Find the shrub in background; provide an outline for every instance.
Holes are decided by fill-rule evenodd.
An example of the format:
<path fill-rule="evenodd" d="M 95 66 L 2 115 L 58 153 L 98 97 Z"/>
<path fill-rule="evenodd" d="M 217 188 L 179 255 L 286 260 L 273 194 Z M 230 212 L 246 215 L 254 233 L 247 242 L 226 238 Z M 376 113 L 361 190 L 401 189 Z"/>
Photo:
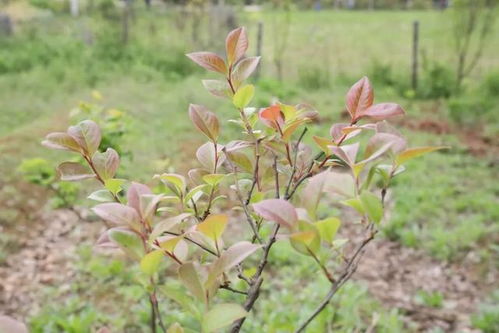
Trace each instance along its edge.
<path fill-rule="evenodd" d="M 328 135 L 312 137 L 313 146 L 306 144 L 307 125 L 318 113 L 308 105 L 288 105 L 281 103 L 262 108 L 250 107 L 256 88 L 245 82 L 259 64 L 259 57 L 244 57 L 249 42 L 244 28 L 237 28 L 227 35 L 225 59 L 211 52 L 191 53 L 187 56 L 200 66 L 221 76 L 220 80 L 203 80 L 204 87 L 213 95 L 226 99 L 233 104 L 235 119 L 228 120 L 241 128 L 241 137 L 229 142 L 219 142 L 220 122 L 215 113 L 200 105 L 189 105 L 189 115 L 194 127 L 208 139 L 196 152 L 197 166 L 184 175 L 172 173 L 157 174 L 154 179 L 165 184 L 165 191 L 154 193 L 149 186 L 115 177 L 121 161 L 117 150 L 103 145 L 101 129 L 93 120 L 85 120 L 63 132 L 50 133 L 43 142 L 46 147 L 73 152 L 85 163 L 67 161 L 58 166 L 62 180 L 75 181 L 94 178 L 103 187 L 88 196 L 99 203 L 92 210 L 110 227 L 97 242 L 99 246 L 119 249 L 140 266 L 141 275 L 136 277 L 147 292 L 151 306 L 150 325 L 153 333 L 158 327 L 165 332 L 182 332 L 213 332 L 230 325 L 230 332 L 239 332 L 265 286 L 264 276 L 273 246 L 277 242 L 288 242 L 304 260 L 311 260 L 328 281 L 329 290 L 324 298 L 302 323 L 296 323 L 296 332 L 302 332 L 325 308 L 337 292 L 354 274 L 367 245 L 374 239 L 383 218 L 384 199 L 392 178 L 404 171 L 404 163 L 413 158 L 442 147 L 408 148 L 405 139 L 384 120 L 405 113 L 399 105 L 391 103 L 374 104 L 373 88 L 366 76 L 355 83 L 347 93 L 346 102 L 351 122 L 333 124 Z M 158 291 L 180 305 L 193 320 L 184 327 L 160 313 Z M 357 214 L 348 221 L 340 221 L 340 217 L 326 215 L 318 209 L 327 196 L 328 203 L 350 207 Z M 359 227 L 360 241 L 337 238 L 337 232 L 344 223 L 356 223 Z M 241 303 L 220 303 L 219 290 L 225 290 L 241 297 Z M 165 278 L 177 280 L 180 290 L 163 285 Z M 238 229 L 231 232 L 231 224 Z M 242 287 L 236 289 L 236 280 Z"/>

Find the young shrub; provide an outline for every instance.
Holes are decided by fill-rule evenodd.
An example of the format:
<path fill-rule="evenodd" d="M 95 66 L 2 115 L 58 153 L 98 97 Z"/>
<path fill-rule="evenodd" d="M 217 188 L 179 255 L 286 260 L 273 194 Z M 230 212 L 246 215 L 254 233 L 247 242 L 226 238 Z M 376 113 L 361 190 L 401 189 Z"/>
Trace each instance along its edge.
<path fill-rule="evenodd" d="M 302 258 L 316 263 L 318 271 L 329 281 L 329 290 L 314 312 L 302 323 L 295 323 L 296 332 L 303 332 L 355 272 L 367 245 L 375 238 L 384 214 L 384 199 L 392 178 L 404 171 L 404 164 L 414 158 L 443 147 L 408 147 L 407 141 L 385 120 L 404 115 L 403 109 L 395 103 L 374 103 L 373 88 L 366 76 L 355 83 L 346 95 L 346 104 L 350 117 L 350 122 L 332 124 L 330 132 L 313 138 L 314 146 L 304 143 L 308 124 L 319 114 L 307 104 L 289 105 L 280 102 L 261 108 L 254 107 L 255 87 L 245 82 L 258 66 L 260 57 L 245 57 L 249 41 L 243 27 L 230 32 L 226 39 L 226 57 L 209 52 L 197 52 L 186 55 L 200 66 L 219 75 L 219 80 L 204 80 L 203 84 L 210 93 L 226 100 L 234 106 L 234 119 L 228 120 L 241 127 L 241 136 L 229 142 L 220 141 L 221 123 L 216 113 L 201 105 L 191 104 L 187 111 L 195 129 L 207 140 L 196 151 L 197 166 L 184 175 L 169 173 L 155 175 L 154 180 L 165 184 L 166 192 L 154 193 L 148 185 L 114 177 L 120 165 L 119 153 L 109 148 L 103 152 L 101 128 L 93 121 L 85 120 L 63 132 L 49 134 L 43 144 L 51 148 L 64 150 L 82 157 L 85 163 L 65 162 L 58 167 L 64 177 L 71 180 L 95 179 L 103 186 L 89 196 L 99 203 L 92 210 L 110 226 L 97 242 L 99 246 L 119 248 L 141 268 L 142 276 L 138 278 L 148 291 L 151 308 L 151 329 L 154 333 L 158 324 L 163 332 L 167 332 L 164 317 L 159 312 L 157 290 L 174 301 L 179 301 L 178 291 L 158 285 L 159 277 L 168 274 L 169 279 L 178 279 L 191 297 L 181 297 L 182 308 L 197 322 L 196 326 L 185 329 L 208 333 L 230 326 L 230 332 L 239 332 L 261 293 L 270 252 L 276 242 L 288 242 Z M 341 221 L 338 216 L 325 216 L 317 210 L 324 196 L 356 211 L 355 221 Z M 338 239 L 336 234 L 343 224 L 357 222 L 364 226 L 361 241 Z M 240 304 L 217 301 L 221 289 L 243 296 L 245 300 Z M 227 230 L 235 223 L 247 224 L 238 228 L 238 233 L 227 237 Z M 227 207 L 224 194 L 230 194 L 238 200 Z M 361 150 L 360 134 L 371 136 Z M 175 323 L 168 331 L 180 332 L 184 329 Z M 233 288 L 237 279 L 242 281 L 244 289 Z M 375 188 L 375 183 L 382 183 L 382 188 Z M 177 318 L 169 318 L 167 322 L 175 322 Z M 178 274 L 171 274 L 172 267 Z"/>

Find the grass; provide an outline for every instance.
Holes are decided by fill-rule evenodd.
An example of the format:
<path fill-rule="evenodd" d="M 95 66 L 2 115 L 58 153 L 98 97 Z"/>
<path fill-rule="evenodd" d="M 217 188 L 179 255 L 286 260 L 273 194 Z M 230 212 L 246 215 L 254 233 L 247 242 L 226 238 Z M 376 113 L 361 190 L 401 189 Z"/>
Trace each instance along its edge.
<path fill-rule="evenodd" d="M 187 29 L 181 32 L 176 28 L 172 14 L 146 14 L 138 12 L 129 45 L 123 47 L 119 41 L 119 21 L 99 17 L 83 17 L 76 20 L 61 16 L 38 22 L 24 23 L 15 37 L 0 40 L 0 160 L 1 181 L 10 181 L 18 176 L 14 170 L 23 158 L 42 156 L 56 163 L 67 156 L 40 148 L 39 141 L 48 131 L 64 129 L 68 124 L 68 113 L 79 101 L 91 99 L 91 91 L 98 90 L 103 95 L 105 105 L 122 109 L 133 119 L 129 137 L 134 158 L 128 163 L 140 181 L 150 181 L 152 174 L 169 170 L 187 170 L 187 162 L 203 139 L 193 134 L 186 112 L 189 103 L 205 104 L 227 121 L 233 114 L 230 105 L 207 94 L 199 79 L 211 77 L 185 60 L 183 53 L 203 49 L 221 50 L 222 43 L 212 43 L 204 28 L 198 43 L 191 42 L 190 20 L 186 19 Z M 498 43 L 490 43 L 485 50 L 483 60 L 468 82 L 469 94 L 460 97 L 456 108 L 445 99 L 421 100 L 409 88 L 411 24 L 416 18 L 421 23 L 421 47 L 430 59 L 445 64 L 454 63 L 448 12 L 325 12 L 292 12 L 286 25 L 286 13 L 265 12 L 244 14 L 240 20 L 248 27 L 252 42 L 256 36 L 256 21 L 263 21 L 265 29 L 261 80 L 257 84 L 256 106 L 266 106 L 276 97 L 287 103 L 305 102 L 314 105 L 321 113 L 321 123 L 310 129 L 311 134 L 326 131 L 331 123 L 338 120 L 344 105 L 344 94 L 352 83 L 367 72 L 374 79 L 377 101 L 396 101 L 405 106 L 411 120 L 464 120 L 465 126 L 470 121 L 485 119 L 494 134 L 498 126 L 494 113 L 497 103 L 486 105 L 488 118 L 446 118 L 450 114 L 472 100 L 473 106 L 484 74 L 499 66 L 497 59 Z M 399 176 L 395 183 L 392 214 L 384 229 L 385 236 L 408 246 L 422 249 L 441 260 L 461 260 L 470 251 L 478 252 L 482 261 L 491 261 L 497 253 L 492 235 L 498 231 L 498 205 L 497 176 L 492 158 L 471 156 L 456 134 L 438 135 L 405 129 L 414 145 L 449 144 L 453 149 L 410 162 L 407 173 Z M 142 291 L 130 286 L 133 273 L 118 262 L 89 256 L 88 249 L 82 248 L 80 268 L 83 277 L 72 286 L 75 293 L 88 289 L 87 296 L 94 293 L 92 287 L 112 276 L 117 276 L 112 293 L 121 302 L 137 305 L 123 316 L 117 317 L 99 303 L 83 297 L 68 299 L 66 303 L 52 305 L 31 319 L 34 332 L 44 332 L 43 327 L 86 333 L 89 320 L 124 328 L 132 322 L 147 326 L 147 314 L 137 302 Z M 284 265 L 282 276 L 273 280 L 271 287 L 280 291 L 259 306 L 263 320 L 247 327 L 248 332 L 263 327 L 269 332 L 285 331 L 299 316 L 300 310 L 307 314 L 324 289 L 323 282 L 307 283 L 304 278 L 313 273 L 313 268 L 298 262 L 283 248 L 274 259 Z M 365 287 L 350 283 L 337 300 L 341 306 L 332 307 L 316 323 L 318 329 L 333 325 L 336 331 L 366 330 L 372 319 L 367 315 L 375 311 L 379 314 L 378 329 L 383 332 L 399 332 L 405 329 L 396 310 L 389 311 L 370 298 Z M 285 69 L 283 81 L 275 80 L 276 72 L 273 62 L 277 33 L 290 28 L 290 37 L 282 57 Z M 497 101 L 495 78 L 491 76 L 485 90 L 489 91 L 482 100 Z M 229 123 L 223 122 L 223 142 L 238 130 Z M 490 325 L 489 310 L 476 317 L 477 325 Z M 307 290 L 298 302 L 288 288 Z M 303 279 L 298 282 L 289 278 L 291 271 L 298 272 Z M 272 311 L 276 301 L 285 305 L 279 314 Z M 434 79 L 422 71 L 424 87 Z M 430 295 L 428 302 L 439 305 L 439 297 Z M 5 237 L 0 240 L 3 246 L 11 241 Z M 88 44 L 85 35 L 92 35 L 93 42 Z M 251 43 L 250 53 L 255 54 L 255 43 Z M 55 290 L 49 289 L 46 294 L 53 295 Z M 326 321 L 334 315 L 334 323 Z"/>

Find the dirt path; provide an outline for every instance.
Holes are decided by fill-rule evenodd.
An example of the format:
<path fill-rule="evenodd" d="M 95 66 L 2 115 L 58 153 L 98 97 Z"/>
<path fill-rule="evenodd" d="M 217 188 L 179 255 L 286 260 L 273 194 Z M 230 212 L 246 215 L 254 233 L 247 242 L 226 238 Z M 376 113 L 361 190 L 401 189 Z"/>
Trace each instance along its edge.
<path fill-rule="evenodd" d="M 487 292 L 487 283 L 476 274 L 472 264 L 466 261 L 452 265 L 435 260 L 421 251 L 403 247 L 400 244 L 379 238 L 370 244 L 354 278 L 366 283 L 371 294 L 389 308 L 398 307 L 408 320 L 418 325 L 421 332 L 438 326 L 447 332 L 471 332 L 469 315 L 474 312 L 479 301 Z M 20 241 L 20 251 L 8 257 L 7 261 L 0 266 L 0 312 L 23 320 L 40 309 L 40 291 L 47 286 L 57 286 L 63 290 L 68 289 L 75 276 L 75 271 L 71 264 L 76 257 L 76 249 L 81 242 L 94 243 L 103 227 L 101 223 L 80 222 L 72 211 L 60 210 L 54 212 L 46 213 L 21 232 L 25 235 Z M 414 296 L 419 290 L 438 291 L 443 294 L 443 307 L 438 309 L 425 307 L 415 303 Z M 346 227 L 343 233 L 354 239 L 359 239 L 354 227 Z M 486 279 L 492 283 L 498 276 L 497 272 L 490 272 Z"/>

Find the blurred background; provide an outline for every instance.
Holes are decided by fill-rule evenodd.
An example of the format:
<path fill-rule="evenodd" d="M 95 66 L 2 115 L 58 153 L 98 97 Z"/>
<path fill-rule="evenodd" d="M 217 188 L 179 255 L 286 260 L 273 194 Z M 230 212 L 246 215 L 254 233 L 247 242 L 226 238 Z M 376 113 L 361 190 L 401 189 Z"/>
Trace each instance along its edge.
<path fill-rule="evenodd" d="M 87 195 L 98 185 L 58 182 L 54 167 L 68 155 L 43 148 L 39 143 L 48 132 L 63 130 L 70 124 L 85 118 L 96 119 L 105 131 L 104 141 L 122 154 L 121 177 L 150 183 L 153 173 L 188 170 L 195 162 L 191 159 L 203 137 L 194 134 L 186 112 L 189 103 L 205 104 L 226 120 L 233 111 L 230 105 L 209 95 L 200 80 L 213 77 L 189 61 L 184 53 L 205 50 L 223 53 L 225 33 L 238 26 L 246 26 L 250 39 L 249 55 L 262 55 L 261 66 L 255 78 L 257 107 L 268 106 L 274 98 L 288 104 L 310 103 L 319 111 L 320 119 L 310 130 L 314 134 L 327 132 L 331 124 L 345 117 L 344 96 L 350 86 L 365 74 L 373 82 L 377 102 L 395 101 L 404 107 L 408 116 L 397 125 L 414 146 L 446 144 L 453 148 L 409 163 L 407 172 L 397 178 L 388 198 L 388 211 L 379 240 L 369 250 L 354 279 L 345 286 L 309 332 L 499 332 L 498 238 L 499 198 L 499 26 L 496 0 L 260 0 L 0 0 L 0 312 L 25 321 L 33 332 L 93 332 L 106 324 L 119 332 L 146 332 L 149 310 L 140 287 L 133 283 L 135 268 L 119 259 L 95 254 L 92 247 L 104 226 L 89 213 Z M 278 244 L 269 259 L 283 268 L 270 272 L 268 291 L 261 295 L 255 318 L 245 327 L 246 332 L 291 332 L 294 323 L 311 311 L 327 290 L 327 281 L 315 280 L 315 264 L 295 255 L 287 244 Z M 189 321 L 174 303 L 164 303 L 167 320 Z M 224 140 L 239 131 L 224 121 Z"/>

